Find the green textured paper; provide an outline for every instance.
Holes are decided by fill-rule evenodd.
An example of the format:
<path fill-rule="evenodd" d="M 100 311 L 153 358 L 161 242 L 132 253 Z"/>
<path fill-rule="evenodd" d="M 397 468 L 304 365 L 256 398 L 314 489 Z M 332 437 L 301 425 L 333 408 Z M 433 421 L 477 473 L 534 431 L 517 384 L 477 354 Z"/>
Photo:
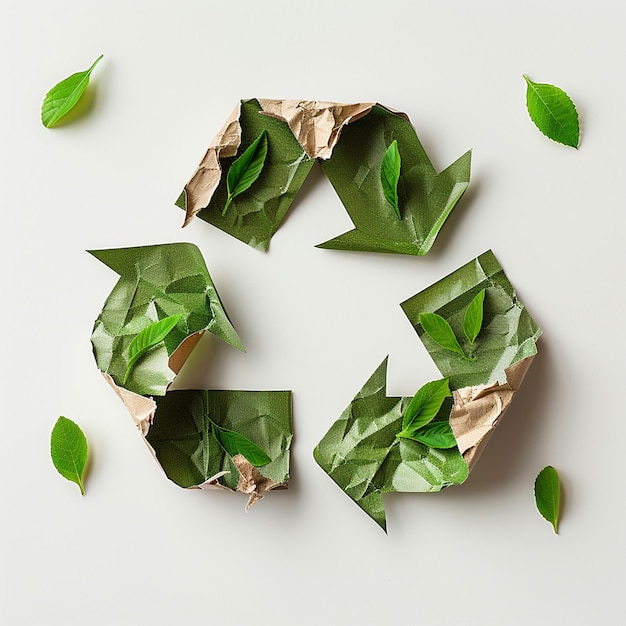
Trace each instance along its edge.
<path fill-rule="evenodd" d="M 188 391 L 169 391 L 165 397 L 156 398 L 157 408 L 153 422 L 146 439 L 154 449 L 159 462 L 170 479 L 182 487 L 189 487 L 201 484 L 222 471 L 229 472 L 218 480 L 224 486 L 236 490 L 240 474 L 231 459 L 212 434 L 208 417 L 219 426 L 233 430 L 249 439 L 263 450 L 271 458 L 271 462 L 259 468 L 263 475 L 279 483 L 287 482 L 289 475 L 289 450 L 292 438 L 291 411 L 291 391 L 235 391 L 192 390 Z"/>
<path fill-rule="evenodd" d="M 468 466 L 457 448 L 445 449 L 434 449 L 416 441 L 395 438 L 402 426 L 402 416 L 412 397 L 386 397 L 387 360 L 385 359 L 314 450 L 314 457 L 318 463 L 345 492 L 371 517 L 385 530 L 386 523 L 382 494 L 389 492 L 436 492 L 449 485 L 462 483 L 468 476 Z M 435 420 L 448 420 L 452 405 L 452 400 L 447 398 Z"/>
<path fill-rule="evenodd" d="M 320 162 L 355 225 L 355 229 L 317 246 L 321 248 L 422 255 L 428 252 L 447 217 L 469 185 L 471 153 L 467 152 L 441 173 L 437 174 L 422 146 L 412 125 L 406 119 L 379 106 L 374 106 L 370 113 L 347 126 L 343 131 L 330 159 Z M 400 221 L 385 199 L 380 174 L 384 154 L 393 140 L 397 140 L 402 163 L 398 188 L 399 204 L 402 218 Z"/>
<path fill-rule="evenodd" d="M 91 339 L 95 358 L 100 370 L 110 375 L 117 385 L 142 395 L 164 395 L 175 374 L 168 368 L 168 358 L 188 336 L 200 331 L 207 331 L 242 351 L 243 345 L 227 316 L 200 252 L 195 245 L 188 243 L 176 243 L 140 247 L 90 251 L 89 252 L 121 276 L 113 289 L 95 323 Z M 151 323 L 179 313 L 182 317 L 162 343 L 139 360 L 132 369 L 128 380 L 124 384 L 124 377 L 128 363 L 128 347 L 135 336 Z"/>
<path fill-rule="evenodd" d="M 242 131 L 242 140 L 236 157 L 220 159 L 222 174 L 220 182 L 207 207 L 201 210 L 197 216 L 253 247 L 264 251 L 268 248 L 272 237 L 282 222 L 292 202 L 314 163 L 294 137 L 287 124 L 265 115 L 260 115 L 261 108 L 255 99 L 242 101 L 240 120 Z M 251 187 L 233 200 L 224 217 L 222 212 L 227 200 L 227 174 L 231 164 L 250 146 L 263 130 L 267 130 L 268 151 L 262 171 Z M 175 203 L 186 211 L 184 192 Z"/>
<path fill-rule="evenodd" d="M 542 332 L 526 309 L 516 296 L 513 288 L 497 260 L 491 251 L 487 251 L 438 282 L 404 302 L 401 306 L 443 376 L 449 378 L 452 389 L 507 380 L 503 370 L 524 358 L 536 354 L 536 342 Z M 465 312 L 471 301 L 483 287 L 485 292 L 483 325 L 474 345 L 475 362 L 471 362 L 437 345 L 425 332 L 419 322 L 419 313 L 432 312 L 439 314 L 449 322 L 464 351 L 469 353 L 469 344 L 463 329 Z"/>
<path fill-rule="evenodd" d="M 268 455 L 271 461 L 258 469 L 259 475 L 278 483 L 286 483 L 289 477 L 289 452 L 292 436 L 290 391 L 232 391 L 210 390 L 167 391 L 175 375 L 168 367 L 169 356 L 192 334 L 203 331 L 210 332 L 242 351 L 243 345 L 227 317 L 200 251 L 194 244 L 178 243 L 131 248 L 91 251 L 93 255 L 119 274 L 120 278 L 108 298 L 95 324 L 92 339 L 94 353 L 99 369 L 110 375 L 118 386 L 144 396 L 153 396 L 155 406 L 150 420 L 141 408 L 135 418 L 144 420 L 142 431 L 168 477 L 183 488 L 197 486 L 211 480 L 236 491 L 240 474 L 231 458 L 211 432 L 211 422 L 249 439 Z M 126 384 L 124 378 L 128 360 L 128 347 L 134 337 L 152 322 L 180 314 L 180 319 L 164 340 L 137 361 Z M 256 483 L 251 493 L 251 502 L 261 497 L 268 486 Z"/>
<path fill-rule="evenodd" d="M 464 387 L 506 381 L 505 369 L 523 359 L 536 353 L 536 342 L 542 332 L 516 297 L 512 286 L 492 252 L 488 251 L 401 305 L 411 321 L 443 376 L 449 379 L 451 391 Z M 396 437 L 402 426 L 402 416 L 411 398 L 390 398 L 386 396 L 386 359 L 320 442 L 314 452 L 316 461 L 354 501 L 385 530 L 386 526 L 382 494 L 393 491 L 423 492 L 440 490 L 449 485 L 462 483 L 468 477 L 469 467 L 457 447 L 449 449 L 434 449 L 422 443 Z M 420 313 L 436 312 L 447 320 L 464 349 L 468 351 L 469 341 L 464 332 L 464 321 L 467 308 L 482 288 L 485 292 L 483 324 L 474 343 L 475 363 L 437 345 L 419 325 Z M 449 421 L 453 399 L 447 398 L 434 421 Z"/>

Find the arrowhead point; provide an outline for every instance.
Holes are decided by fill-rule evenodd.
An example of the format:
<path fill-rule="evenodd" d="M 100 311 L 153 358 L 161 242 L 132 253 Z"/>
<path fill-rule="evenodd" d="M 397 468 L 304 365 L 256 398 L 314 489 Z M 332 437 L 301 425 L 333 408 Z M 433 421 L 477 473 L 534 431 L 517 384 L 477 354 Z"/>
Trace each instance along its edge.
<path fill-rule="evenodd" d="M 163 254 L 166 249 L 171 262 L 186 264 L 197 263 L 199 258 L 203 267 L 206 267 L 202 255 L 195 244 L 189 243 L 170 243 L 136 247 L 95 250 L 86 251 L 99 260 L 121 276 L 132 276 L 136 274 L 136 266 L 144 267 L 162 262 Z"/>
<path fill-rule="evenodd" d="M 469 186 L 471 163 L 471 149 L 435 177 L 430 197 L 434 198 L 434 202 L 441 208 L 433 222 L 431 227 L 419 247 L 418 256 L 425 255 L 431 248 L 442 227 L 459 200 Z"/>
<path fill-rule="evenodd" d="M 318 248 L 324 249 L 347 250 L 369 252 L 388 253 L 415 255 L 419 255 L 419 247 L 414 244 L 402 241 L 386 240 L 364 232 L 357 229 L 354 229 L 316 246 Z"/>

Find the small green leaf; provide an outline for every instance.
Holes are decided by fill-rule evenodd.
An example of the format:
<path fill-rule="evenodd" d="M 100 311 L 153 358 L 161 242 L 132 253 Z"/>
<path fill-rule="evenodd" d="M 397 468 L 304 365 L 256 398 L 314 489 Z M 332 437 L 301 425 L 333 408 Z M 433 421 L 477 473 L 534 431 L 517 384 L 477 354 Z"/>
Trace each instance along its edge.
<path fill-rule="evenodd" d="M 57 421 L 51 433 L 50 448 L 52 461 L 55 467 L 62 476 L 78 485 L 83 496 L 85 492 L 83 478 L 88 453 L 88 447 L 86 439 L 82 431 L 78 425 L 67 418 L 60 416 Z"/>
<path fill-rule="evenodd" d="M 232 200 L 237 196 L 248 189 L 258 178 L 263 168 L 267 154 L 268 148 L 267 131 L 263 130 L 252 144 L 234 161 L 229 169 L 227 176 L 227 190 L 228 194 L 226 203 L 222 212 L 224 216 Z"/>
<path fill-rule="evenodd" d="M 88 70 L 76 73 L 63 80 L 54 86 L 46 95 L 42 104 L 41 115 L 41 119 L 44 126 L 48 128 L 52 127 L 76 105 L 88 85 L 91 73 L 104 55 L 100 55 Z"/>
<path fill-rule="evenodd" d="M 535 499 L 537 508 L 542 516 L 553 525 L 554 532 L 558 534 L 558 525 L 560 506 L 560 484 L 557 470 L 551 466 L 546 466 L 538 475 L 535 482 Z"/>
<path fill-rule="evenodd" d="M 449 323 L 442 317 L 435 313 L 420 313 L 419 317 L 419 321 L 425 331 L 428 335 L 436 344 L 445 349 L 456 353 L 465 359 L 467 358 L 456 337 Z"/>
<path fill-rule="evenodd" d="M 535 83 L 525 75 L 523 76 L 527 84 L 526 103 L 530 117 L 540 131 L 550 139 L 565 145 L 577 148 L 579 143 L 579 128 L 578 115 L 574 103 L 562 89 L 550 84 Z"/>
<path fill-rule="evenodd" d="M 230 456 L 233 457 L 239 454 L 243 455 L 253 466 L 257 467 L 265 465 L 271 462 L 271 458 L 259 447 L 251 441 L 242 435 L 234 431 L 214 425 L 214 432 L 219 442 Z"/>
<path fill-rule="evenodd" d="M 406 408 L 403 416 L 401 436 L 410 435 L 433 420 L 439 411 L 445 399 L 451 396 L 447 378 L 427 383 L 418 390 Z"/>
<path fill-rule="evenodd" d="M 401 159 L 398 148 L 397 140 L 394 140 L 387 149 L 382 159 L 380 175 L 384 196 L 389 205 L 394 209 L 399 220 L 402 217 L 400 212 L 398 194 L 397 190 L 401 167 Z"/>
<path fill-rule="evenodd" d="M 128 348 L 128 363 L 123 382 L 126 383 L 132 369 L 137 361 L 148 351 L 163 341 L 166 337 L 175 327 L 182 316 L 180 313 L 163 319 L 153 323 L 139 332 L 133 339 Z"/>
<path fill-rule="evenodd" d="M 426 445 L 431 448 L 440 449 L 449 449 L 454 447 L 458 444 L 448 421 L 431 422 L 420 429 L 410 438 Z"/>
<path fill-rule="evenodd" d="M 474 343 L 482 327 L 483 321 L 483 308 L 485 296 L 485 289 L 482 289 L 473 299 L 467 309 L 464 318 L 464 332 L 471 345 Z"/>

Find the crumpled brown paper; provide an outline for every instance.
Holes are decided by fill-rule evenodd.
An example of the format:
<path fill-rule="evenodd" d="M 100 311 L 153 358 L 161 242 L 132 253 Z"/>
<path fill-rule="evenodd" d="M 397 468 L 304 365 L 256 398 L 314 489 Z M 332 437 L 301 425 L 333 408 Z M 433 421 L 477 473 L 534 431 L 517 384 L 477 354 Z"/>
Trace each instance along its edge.
<path fill-rule="evenodd" d="M 258 99 L 259 104 L 263 110 L 263 114 L 286 122 L 297 140 L 310 157 L 326 159 L 330 157 L 344 126 L 368 114 L 376 103 L 363 103 L 345 104 L 322 101 Z"/>
<path fill-rule="evenodd" d="M 235 156 L 240 145 L 242 132 L 239 120 L 240 116 L 240 103 L 238 103 L 221 129 L 210 144 L 203 158 L 194 174 L 184 187 L 184 191 L 186 202 L 186 214 L 183 227 L 189 224 L 193 217 L 208 204 L 221 178 L 221 172 L 220 157 L 230 157 Z"/>
<path fill-rule="evenodd" d="M 245 493 L 250 496 L 246 505 L 246 511 L 258 501 L 264 497 L 265 493 L 276 488 L 286 488 L 286 484 L 276 482 L 265 476 L 242 455 L 238 454 L 232 459 L 240 474 L 237 491 Z"/>
<path fill-rule="evenodd" d="M 471 471 L 477 461 L 489 438 L 502 417 L 520 386 L 535 356 L 529 356 L 505 369 L 506 379 L 505 383 L 496 382 L 488 385 L 480 385 L 461 388 L 453 392 L 453 398 L 454 402 L 449 421 L 457 442 L 458 447 Z"/>
<path fill-rule="evenodd" d="M 285 99 L 256 99 L 262 109 L 259 113 L 285 122 L 306 153 L 312 158 L 329 159 L 342 131 L 345 126 L 367 115 L 377 103 L 373 102 L 344 104 L 335 102 Z M 222 175 L 220 158 L 235 156 L 240 145 L 242 133 L 240 122 L 241 103 L 238 103 L 225 124 L 212 141 L 197 169 L 184 188 L 186 214 L 183 227 L 188 225 L 197 213 L 208 205 Z M 405 114 L 379 104 L 384 108 L 408 120 Z"/>
<path fill-rule="evenodd" d="M 145 441 L 146 436 L 152 423 L 156 409 L 156 403 L 152 398 L 140 395 L 117 385 L 111 376 L 105 372 L 101 372 L 103 377 L 122 401 Z M 146 440 L 146 443 L 155 457 L 154 450 Z"/>

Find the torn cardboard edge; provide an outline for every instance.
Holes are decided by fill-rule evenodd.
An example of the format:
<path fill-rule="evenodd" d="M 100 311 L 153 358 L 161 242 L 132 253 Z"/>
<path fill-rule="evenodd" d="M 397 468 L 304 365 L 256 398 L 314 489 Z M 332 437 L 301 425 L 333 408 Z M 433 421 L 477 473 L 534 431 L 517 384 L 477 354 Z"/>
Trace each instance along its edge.
<path fill-rule="evenodd" d="M 453 391 L 453 406 L 449 420 L 452 429 L 459 449 L 471 472 L 492 434 L 519 388 L 535 356 L 531 355 L 517 362 L 505 369 L 506 381 L 502 383 L 498 381 L 491 384 L 466 387 Z"/>
<path fill-rule="evenodd" d="M 256 99 L 261 108 L 260 114 L 285 122 L 307 155 L 312 158 L 329 159 L 344 127 L 370 113 L 374 106 L 378 106 L 393 114 L 401 117 L 410 123 L 408 115 L 374 102 L 344 104 L 335 102 L 285 99 Z M 183 226 L 187 226 L 199 212 L 207 206 L 219 184 L 222 174 L 220 158 L 235 156 L 241 143 L 242 128 L 240 123 L 241 100 L 235 107 L 228 119 L 209 145 L 206 153 L 195 172 L 185 186 L 183 192 L 186 213 Z"/>

